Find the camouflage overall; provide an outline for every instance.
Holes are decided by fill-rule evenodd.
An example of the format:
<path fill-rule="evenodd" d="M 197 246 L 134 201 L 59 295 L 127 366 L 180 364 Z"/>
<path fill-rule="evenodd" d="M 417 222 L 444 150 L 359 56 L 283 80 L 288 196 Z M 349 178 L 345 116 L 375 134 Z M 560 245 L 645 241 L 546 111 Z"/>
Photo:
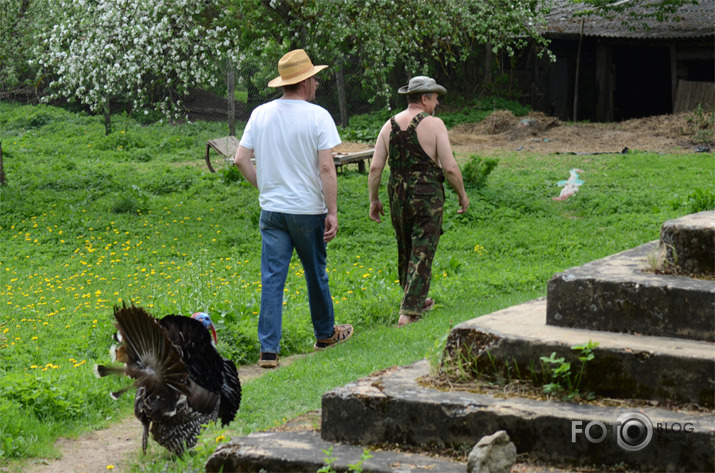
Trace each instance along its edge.
<path fill-rule="evenodd" d="M 420 113 L 414 117 L 405 131 L 401 130 L 393 117 L 391 121 L 391 131 L 389 141 L 389 159 L 390 175 L 388 189 L 392 223 L 395 230 L 398 250 L 398 268 L 399 280 L 404 292 L 399 315 L 421 316 L 430 286 L 432 264 L 442 229 L 443 208 L 445 199 L 443 184 L 444 176 L 442 169 L 425 153 L 417 138 L 416 127 L 428 114 Z"/>

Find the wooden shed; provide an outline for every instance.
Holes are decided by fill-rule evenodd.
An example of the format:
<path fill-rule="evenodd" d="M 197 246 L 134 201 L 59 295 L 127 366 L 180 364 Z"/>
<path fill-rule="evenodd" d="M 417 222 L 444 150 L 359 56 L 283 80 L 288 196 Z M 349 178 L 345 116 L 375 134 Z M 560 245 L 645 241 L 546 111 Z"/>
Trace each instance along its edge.
<path fill-rule="evenodd" d="M 597 16 L 580 17 L 577 13 L 585 9 L 585 5 L 563 0 L 556 0 L 553 5 L 543 35 L 551 40 L 551 49 L 556 55 L 556 62 L 532 59 L 522 71 L 522 82 L 529 84 L 529 90 L 524 90 L 534 107 L 565 120 L 618 121 L 633 118 L 691 110 L 698 106 L 715 108 L 715 0 L 701 1 L 695 4 L 681 6 L 677 14 L 678 20 L 659 22 L 653 19 L 637 23 L 624 24 L 625 15 L 607 19 Z"/>

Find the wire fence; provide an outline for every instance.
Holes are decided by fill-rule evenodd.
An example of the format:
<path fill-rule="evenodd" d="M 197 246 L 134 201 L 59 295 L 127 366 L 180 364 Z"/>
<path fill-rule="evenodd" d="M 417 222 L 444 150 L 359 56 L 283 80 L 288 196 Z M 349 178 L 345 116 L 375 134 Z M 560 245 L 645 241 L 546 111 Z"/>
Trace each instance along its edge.
<path fill-rule="evenodd" d="M 277 74 L 269 77 L 261 70 L 247 66 L 243 66 L 234 72 L 229 66 L 223 71 L 224 79 L 213 91 L 193 90 L 185 103 L 190 118 L 208 120 L 226 120 L 230 129 L 232 115 L 238 123 L 247 121 L 253 108 L 280 97 L 283 93 L 281 88 L 269 88 L 266 83 Z M 314 102 L 328 110 L 337 124 L 345 127 L 349 125 L 350 117 L 384 109 L 389 105 L 385 100 L 370 95 L 369 91 L 365 91 L 361 84 L 362 77 L 357 72 L 331 71 L 323 71 L 317 77 L 319 84 Z"/>
<path fill-rule="evenodd" d="M 276 65 L 243 63 L 235 67 L 228 63 L 218 68 L 216 74 L 220 77 L 213 88 L 193 89 L 182 100 L 184 110 L 189 120 L 219 121 L 226 123 L 226 135 L 233 135 L 248 120 L 253 109 L 262 104 L 280 97 L 283 89 L 268 88 L 268 81 L 277 75 Z M 331 66 L 317 75 L 319 83 L 314 102 L 328 110 L 338 126 L 348 127 L 352 117 L 372 112 L 401 109 L 405 106 L 404 98 L 397 94 L 397 89 L 408 82 L 409 74 L 404 71 L 391 73 L 386 80 L 388 89 L 394 91 L 389 97 L 379 96 L 377 92 L 364 85 L 364 72 L 356 65 L 347 64 L 342 68 Z M 499 61 L 499 71 L 493 63 L 484 61 L 484 55 L 476 54 L 470 60 L 460 65 L 458 70 L 437 72 L 434 76 L 439 83 L 446 86 L 449 93 L 439 99 L 443 110 L 454 104 L 459 106 L 470 102 L 474 97 L 495 91 L 489 89 L 500 88 L 502 93 L 513 94 L 514 73 L 503 68 L 509 61 Z M 0 95 L 0 99 L 37 104 L 48 91 L 25 88 Z M 127 103 L 118 98 L 111 101 L 111 113 L 128 112 L 144 123 L 161 118 L 157 110 L 147 116 L 141 111 L 129 109 Z M 53 101 L 52 105 L 60 106 L 74 112 L 82 111 L 91 113 L 89 107 L 69 99 Z M 394 69 L 400 71 L 400 66 Z"/>

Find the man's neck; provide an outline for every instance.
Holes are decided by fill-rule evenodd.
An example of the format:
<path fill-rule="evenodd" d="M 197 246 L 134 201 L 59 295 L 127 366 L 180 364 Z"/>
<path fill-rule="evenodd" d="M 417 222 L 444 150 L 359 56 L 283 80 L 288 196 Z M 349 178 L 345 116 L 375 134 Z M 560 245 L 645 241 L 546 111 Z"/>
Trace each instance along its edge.
<path fill-rule="evenodd" d="M 412 104 L 408 104 L 408 108 L 404 111 L 410 116 L 414 116 L 426 111 L 425 107 L 421 104 L 411 103 Z"/>
<path fill-rule="evenodd" d="M 281 99 L 290 100 L 306 100 L 305 96 L 303 94 L 295 93 L 284 93 Z"/>
<path fill-rule="evenodd" d="M 311 92 L 306 81 L 303 81 L 298 87 L 292 90 L 288 91 L 284 89 L 284 93 L 281 99 L 292 100 L 301 100 L 308 101 L 311 97 Z"/>

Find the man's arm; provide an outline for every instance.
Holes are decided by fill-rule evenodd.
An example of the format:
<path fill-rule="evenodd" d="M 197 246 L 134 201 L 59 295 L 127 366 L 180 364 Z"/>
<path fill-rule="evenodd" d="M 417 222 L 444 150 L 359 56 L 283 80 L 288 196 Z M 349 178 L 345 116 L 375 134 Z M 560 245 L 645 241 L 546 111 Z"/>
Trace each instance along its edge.
<path fill-rule="evenodd" d="M 382 128 L 377 140 L 370 167 L 368 178 L 368 188 L 370 205 L 369 216 L 374 221 L 381 223 L 381 218 L 384 214 L 384 209 L 379 197 L 379 190 L 382 174 L 386 164 L 389 152 L 388 148 L 389 134 L 389 121 Z"/>
<path fill-rule="evenodd" d="M 234 165 L 236 165 L 243 176 L 248 181 L 257 189 L 257 177 L 255 168 L 251 162 L 251 158 L 253 155 L 253 150 L 239 145 L 234 160 Z"/>
<path fill-rule="evenodd" d="M 449 140 L 447 129 L 442 120 L 437 118 L 433 124 L 435 126 L 437 143 L 437 157 L 447 180 L 458 196 L 460 208 L 457 213 L 462 213 L 467 211 L 469 204 L 469 200 L 466 193 L 460 168 L 454 157 Z"/>
<path fill-rule="evenodd" d="M 337 173 L 335 167 L 333 156 L 332 149 L 318 150 L 320 179 L 323 193 L 328 211 L 325 222 L 324 241 L 329 242 L 336 236 L 338 229 L 337 206 Z"/>

